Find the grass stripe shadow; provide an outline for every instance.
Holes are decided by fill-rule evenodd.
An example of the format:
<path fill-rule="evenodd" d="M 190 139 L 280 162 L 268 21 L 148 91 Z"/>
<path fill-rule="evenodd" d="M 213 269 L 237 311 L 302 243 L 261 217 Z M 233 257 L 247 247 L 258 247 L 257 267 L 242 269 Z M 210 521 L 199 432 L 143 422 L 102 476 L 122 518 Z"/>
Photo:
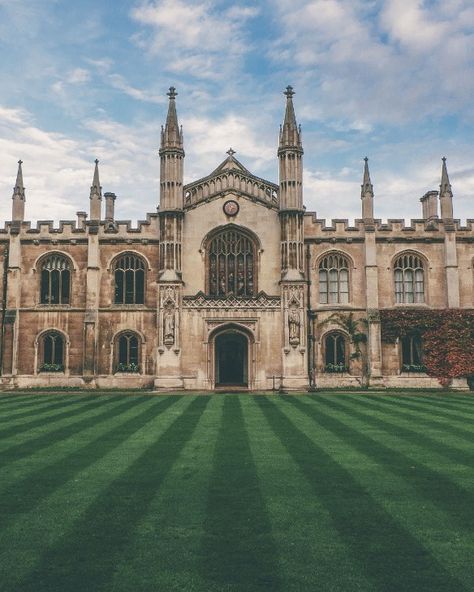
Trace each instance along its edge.
<path fill-rule="evenodd" d="M 127 561 L 127 551 L 136 526 L 147 513 L 149 505 L 157 494 L 163 481 L 178 458 L 182 449 L 191 437 L 209 401 L 209 397 L 196 397 L 171 424 L 120 476 L 116 478 L 88 508 L 73 530 L 61 539 L 44 554 L 37 568 L 26 578 L 13 588 L 11 592 L 100 592 L 119 589 L 118 584 L 112 581 L 117 565 Z M 172 397 L 177 400 L 182 397 Z"/>
<path fill-rule="evenodd" d="M 23 405 L 21 409 L 15 409 L 14 414 L 13 412 L 0 418 L 0 423 L 6 423 L 15 422 L 24 418 L 32 417 L 36 418 L 54 410 L 75 405 L 81 401 L 65 400 L 58 401 L 57 398 L 46 404 L 40 405 L 32 403 L 26 410 Z M 24 423 L 19 425 L 25 425 Z"/>
<path fill-rule="evenodd" d="M 364 409 L 365 412 L 370 413 L 374 412 L 403 421 L 410 420 L 412 423 L 416 417 L 416 426 L 425 426 L 430 429 L 443 431 L 447 436 L 451 435 L 463 439 L 469 443 L 474 444 L 474 429 L 470 430 L 455 426 L 438 419 L 430 419 L 419 415 L 424 411 L 410 410 L 401 408 L 395 405 L 389 408 L 378 400 L 364 398 L 353 397 L 344 399 L 344 403 L 349 402 Z M 464 457 L 468 466 L 474 465 L 474 454 L 470 454 L 466 451 L 462 451 L 455 446 L 446 443 L 442 443 L 432 436 L 425 435 L 426 442 L 430 447 L 434 446 L 440 454 L 444 453 L 456 455 L 455 462 Z M 404 426 L 399 429 L 424 437 L 419 430 L 417 431 Z M 467 421 L 466 425 L 472 425 L 472 421 Z"/>
<path fill-rule="evenodd" d="M 121 396 L 116 398 L 104 400 L 98 399 L 93 405 L 86 405 L 82 408 L 76 409 L 76 412 L 67 417 L 74 420 L 49 431 L 47 422 L 43 424 L 44 430 L 38 435 L 17 444 L 13 444 L 1 451 L 0 464 L 0 469 L 12 462 L 16 462 L 39 451 L 75 434 L 82 429 L 94 425 L 95 417 L 100 416 L 100 411 L 102 407 L 113 407 L 123 399 Z M 88 416 L 88 413 L 99 411 L 97 415 Z M 86 417 L 81 418 L 85 413 Z"/>
<path fill-rule="evenodd" d="M 238 397 L 230 395 L 224 398 L 223 412 L 213 459 L 213 470 L 210 478 L 207 505 L 207 515 L 204 525 L 205 532 L 201 546 L 200 572 L 204 580 L 209 583 L 209 589 L 250 592 L 268 590 L 277 592 L 282 589 L 277 558 L 277 547 L 272 535 L 271 525 L 261 492 L 257 470 L 253 459 L 240 401 Z"/>
<path fill-rule="evenodd" d="M 30 421 L 4 428 L 5 429 L 0 430 L 0 440 L 3 440 L 13 436 L 15 437 L 31 430 L 42 427 L 47 424 L 51 424 L 73 416 L 83 412 L 88 409 L 97 407 L 107 403 L 107 399 L 95 396 L 89 398 L 85 401 L 83 400 L 81 405 L 73 404 L 67 404 L 67 409 L 47 416 L 46 417 L 34 418 Z M 58 407 L 64 408 L 64 404 Z"/>
<path fill-rule="evenodd" d="M 326 406 L 332 410 L 346 414 L 349 418 L 356 417 L 367 424 L 373 426 L 386 433 L 390 433 L 400 438 L 403 430 L 397 426 L 351 409 L 344 409 L 343 405 L 334 399 L 323 399 L 318 409 L 309 406 L 294 398 L 285 398 L 289 403 L 312 419 L 321 426 L 364 455 L 372 459 L 386 470 L 401 477 L 424 497 L 429 500 L 441 510 L 447 514 L 460 530 L 470 533 L 474 526 L 474 507 L 472 493 L 460 487 L 444 475 L 408 457 L 403 453 L 368 436 L 361 431 L 325 412 L 322 407 Z"/>
<path fill-rule="evenodd" d="M 458 413 L 459 409 L 452 410 L 445 407 L 434 404 L 429 400 L 424 400 L 424 402 L 418 398 L 416 400 L 405 397 L 403 398 L 397 398 L 396 400 L 380 397 L 379 401 L 383 404 L 389 406 L 390 402 L 394 406 L 398 406 L 416 411 L 422 411 L 447 420 L 458 421 L 464 424 L 469 423 L 471 426 L 474 419 L 474 415 Z"/>
<path fill-rule="evenodd" d="M 100 436 L 90 441 L 84 446 L 74 447 L 72 452 L 63 456 L 51 464 L 40 468 L 30 473 L 24 478 L 9 485 L 5 490 L 1 491 L 2 509 L 0 516 L 0 531 L 5 528 L 19 516 L 31 511 L 45 499 L 70 480 L 77 474 L 105 456 L 154 418 L 168 409 L 179 398 L 173 397 L 167 399 L 161 399 L 148 406 L 136 415 L 108 431 L 100 431 Z M 108 409 L 98 415 L 90 418 L 88 422 L 84 422 L 80 429 L 74 431 L 74 435 L 87 429 L 94 428 L 134 408 L 150 401 L 150 398 L 136 399 L 127 399 L 119 405 Z"/>
<path fill-rule="evenodd" d="M 355 478 L 326 452 L 298 428 L 278 406 L 280 400 L 274 402 L 267 398 L 255 398 L 256 402 L 260 407 L 268 423 L 303 473 L 319 501 L 327 508 L 339 537 L 344 541 L 351 555 L 364 571 L 368 579 L 374 582 L 379 590 L 385 592 L 460 592 L 466 590 L 460 582 L 449 574 L 440 563 L 385 510 Z M 294 399 L 285 397 L 291 403 L 295 404 Z M 304 405 L 298 402 L 297 408 Z"/>

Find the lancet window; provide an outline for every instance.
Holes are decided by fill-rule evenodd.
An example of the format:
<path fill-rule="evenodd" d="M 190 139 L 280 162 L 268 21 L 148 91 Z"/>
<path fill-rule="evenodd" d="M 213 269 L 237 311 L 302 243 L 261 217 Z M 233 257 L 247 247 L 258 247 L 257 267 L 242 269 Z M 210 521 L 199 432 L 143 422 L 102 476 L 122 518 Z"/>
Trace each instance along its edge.
<path fill-rule="evenodd" d="M 244 297 L 253 296 L 256 290 L 255 271 L 255 246 L 253 240 L 241 231 L 234 229 L 225 229 L 215 236 L 210 243 L 208 253 L 209 295 L 217 297 L 225 297 L 229 296 Z"/>
<path fill-rule="evenodd" d="M 326 256 L 320 261 L 319 268 L 319 292 L 321 304 L 344 304 L 349 302 L 349 264 L 347 258 L 337 253 L 333 253 Z"/>
<path fill-rule="evenodd" d="M 397 303 L 403 303 L 407 304 L 416 303 L 422 303 L 425 301 L 424 288 L 424 270 L 422 261 L 420 257 L 414 254 L 406 253 L 397 258 L 394 265 L 395 297 Z"/>
<path fill-rule="evenodd" d="M 417 335 L 408 335 L 401 339 L 402 369 L 402 371 L 409 372 L 421 372 L 425 371 L 425 367 L 423 363 L 423 350 L 421 337 Z"/>
<path fill-rule="evenodd" d="M 64 370 L 64 339 L 62 334 L 56 331 L 51 331 L 43 335 L 41 345 L 41 362 L 40 371 L 47 372 L 59 372 Z"/>
<path fill-rule="evenodd" d="M 139 339 L 137 334 L 128 331 L 119 335 L 116 344 L 117 349 L 116 364 L 117 372 L 140 372 L 139 359 Z"/>
<path fill-rule="evenodd" d="M 43 261 L 41 269 L 41 277 L 40 300 L 41 304 L 69 304 L 70 300 L 70 264 L 67 258 L 58 254 L 54 254 L 49 256 Z"/>
<path fill-rule="evenodd" d="M 126 254 L 117 259 L 114 266 L 115 286 L 115 304 L 144 304 L 145 275 L 145 265 L 143 260 L 138 256 L 131 254 Z"/>
<path fill-rule="evenodd" d="M 343 372 L 347 370 L 346 361 L 346 340 L 344 334 L 337 332 L 332 332 L 327 334 L 324 341 L 325 351 L 325 371 L 330 373 Z"/>

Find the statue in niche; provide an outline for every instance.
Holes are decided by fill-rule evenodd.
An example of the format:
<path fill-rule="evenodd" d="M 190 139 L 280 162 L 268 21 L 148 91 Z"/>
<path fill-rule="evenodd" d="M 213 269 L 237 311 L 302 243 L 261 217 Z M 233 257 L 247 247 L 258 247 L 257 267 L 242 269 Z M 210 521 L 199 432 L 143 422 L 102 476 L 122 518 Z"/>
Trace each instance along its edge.
<path fill-rule="evenodd" d="M 289 341 L 292 346 L 295 347 L 300 343 L 300 330 L 301 322 L 299 310 L 295 308 L 291 308 L 288 314 L 289 336 Z"/>
<path fill-rule="evenodd" d="M 164 313 L 163 317 L 164 337 L 164 345 L 173 345 L 175 340 L 175 314 L 173 308 L 167 308 Z"/>

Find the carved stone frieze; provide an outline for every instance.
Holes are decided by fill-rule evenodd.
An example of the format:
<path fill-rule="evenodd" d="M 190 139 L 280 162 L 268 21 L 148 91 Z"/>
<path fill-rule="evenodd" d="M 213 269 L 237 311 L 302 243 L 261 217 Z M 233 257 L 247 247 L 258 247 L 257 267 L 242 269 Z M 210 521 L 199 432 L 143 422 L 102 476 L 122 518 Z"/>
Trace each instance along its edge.
<path fill-rule="evenodd" d="M 183 297 L 183 308 L 188 309 L 213 309 L 217 308 L 234 309 L 280 309 L 281 304 L 281 300 L 279 296 L 269 296 L 262 292 L 254 297 L 248 297 L 240 298 L 232 296 L 223 298 L 208 297 L 201 292 L 194 296 L 187 296 Z"/>

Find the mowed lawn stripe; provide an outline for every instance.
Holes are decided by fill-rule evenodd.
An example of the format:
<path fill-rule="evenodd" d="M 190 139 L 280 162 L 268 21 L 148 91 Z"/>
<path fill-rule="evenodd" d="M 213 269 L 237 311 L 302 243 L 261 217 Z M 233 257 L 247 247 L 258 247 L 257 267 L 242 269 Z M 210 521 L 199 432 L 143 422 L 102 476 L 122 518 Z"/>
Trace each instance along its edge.
<path fill-rule="evenodd" d="M 6 421 L 11 414 L 34 408 L 40 409 L 41 407 L 46 406 L 53 402 L 58 400 L 58 397 L 65 398 L 65 395 L 54 395 L 56 396 L 41 397 L 35 396 L 29 397 L 24 400 L 21 398 L 15 398 L 11 396 L 0 400 L 0 418 Z"/>
<path fill-rule="evenodd" d="M 357 404 L 367 412 L 376 414 L 387 419 L 394 420 L 397 426 L 400 422 L 405 428 L 420 434 L 420 427 L 425 428 L 423 435 L 429 433 L 437 445 L 447 446 L 455 454 L 459 452 L 462 454 L 466 453 L 466 444 L 474 444 L 474 431 L 473 427 L 474 423 L 468 418 L 464 423 L 464 427 L 460 427 L 457 423 L 445 418 L 441 419 L 430 414 L 422 408 L 416 411 L 393 406 L 389 408 L 378 400 L 368 400 L 354 397 L 350 399 L 351 403 Z M 470 455 L 469 465 L 473 465 L 474 454 Z M 461 456 L 454 460 L 457 461 L 463 457 Z M 412 425 L 415 418 L 416 426 Z M 448 438 L 451 444 L 446 444 Z"/>
<path fill-rule="evenodd" d="M 103 407 L 105 406 L 105 413 L 111 408 L 121 405 L 124 401 L 123 397 L 105 398 L 97 397 L 98 400 L 92 405 L 84 404 L 83 408 L 78 407 L 73 414 L 65 416 L 60 420 L 52 422 L 44 421 L 41 426 L 37 426 L 33 434 L 27 439 L 21 438 L 20 442 L 16 443 L 16 437 L 12 436 L 2 442 L 4 447 L 1 451 L 0 462 L 0 470 L 6 465 L 12 462 L 16 462 L 56 443 L 68 437 L 85 426 L 86 427 L 93 425 L 96 415 L 100 415 L 104 411 Z M 59 422 L 59 426 L 55 425 Z"/>
<path fill-rule="evenodd" d="M 264 501 L 260 489 L 258 476 L 250 448 L 248 435 L 245 427 L 239 396 L 227 395 L 224 399 L 224 407 L 213 459 L 213 469 L 209 483 L 207 499 L 207 514 L 204 525 L 205 532 L 202 542 L 200 569 L 201 576 L 208 583 L 205 590 L 244 590 L 248 592 L 265 590 L 278 591 L 283 590 L 279 572 L 277 551 Z"/>
<path fill-rule="evenodd" d="M 383 433 L 378 426 L 374 428 L 370 421 L 366 423 L 354 419 L 352 410 L 326 409 L 327 399 L 304 402 L 298 399 L 288 399 L 289 403 L 312 419 L 319 426 L 329 429 L 346 443 L 348 450 L 355 450 L 363 457 L 379 465 L 379 469 L 365 475 L 361 469 L 357 477 L 379 502 L 417 539 L 456 577 L 462 581 L 470 591 L 474 585 L 474 574 L 470 566 L 474 544 L 471 526 L 473 511 L 469 503 L 473 495 L 456 485 L 444 475 L 423 465 L 425 458 L 417 459 L 412 446 L 401 438 L 398 445 L 404 452 L 398 449 L 396 439 Z M 352 462 L 356 464 L 354 456 Z M 348 470 L 352 470 L 349 463 Z"/>
<path fill-rule="evenodd" d="M 16 409 L 9 414 L 3 414 L 0 418 L 0 423 L 4 423 L 8 422 L 12 427 L 15 425 L 22 425 L 26 422 L 21 422 L 22 419 L 32 419 L 40 418 L 44 414 L 48 414 L 57 409 L 63 409 L 66 407 L 72 407 L 75 405 L 82 405 L 82 398 L 78 400 L 70 397 L 57 397 L 46 404 L 37 405 L 31 404 L 26 410 L 24 406 L 20 409 Z M 14 423 L 18 421 L 20 422 L 18 424 Z"/>
<path fill-rule="evenodd" d="M 117 592 L 161 590 L 190 592 L 197 590 L 209 592 L 213 589 L 209 581 L 205 581 L 199 566 L 202 561 L 201 544 L 204 534 L 204 525 L 208 512 L 207 497 L 213 466 L 215 445 L 222 419 L 224 396 L 210 396 L 206 408 L 190 437 L 181 450 L 179 456 L 164 478 L 154 497 L 149 503 L 147 512 L 142 515 L 136 526 L 127 546 L 127 553 L 118 564 L 111 582 L 106 587 Z"/>
<path fill-rule="evenodd" d="M 148 420 L 153 411 L 148 404 L 140 413 L 141 407 L 150 399 L 144 398 L 142 400 L 126 398 L 97 415 L 88 418 L 87 422 L 83 422 L 80 428 L 73 431 L 60 440 L 54 439 L 46 446 L 35 450 L 28 463 L 23 462 L 20 469 L 16 467 L 9 472 L 10 464 L 0 474 L 0 507 L 2 511 L 0 518 L 0 531 L 18 516 L 30 511 L 45 498 L 86 467 L 104 456 Z M 48 455 L 44 454 L 44 448 L 48 448 Z M 99 427 L 105 423 L 105 429 Z M 132 416 L 128 415 L 131 410 Z"/>
<path fill-rule="evenodd" d="M 420 542 L 414 537 L 373 497 L 368 489 L 357 480 L 347 468 L 321 445 L 296 426 L 293 419 L 300 410 L 291 403 L 297 403 L 297 398 L 286 397 L 284 410 L 269 398 L 256 399 L 269 423 L 300 467 L 317 496 L 329 511 L 339 536 L 343 537 L 354 561 L 358 561 L 368 578 L 373 581 L 377 589 L 387 592 L 441 592 L 465 590 L 460 582 L 446 570 Z M 353 451 L 348 445 L 348 463 Z M 326 422 L 322 427 L 329 430 Z M 300 403 L 308 408 L 311 414 L 311 407 Z"/>
<path fill-rule="evenodd" d="M 354 561 L 347 543 L 334 526 L 331 514 L 326 505 L 318 496 L 302 470 L 283 442 L 268 423 L 254 396 L 241 399 L 251 449 L 259 478 L 261 491 L 273 532 L 284 590 L 288 592 L 319 590 L 326 592 L 347 590 L 353 592 L 377 592 L 377 587 L 366 576 L 358 561 Z M 324 439 L 328 448 L 334 447 L 331 438 L 326 443 L 327 435 L 320 431 L 316 434 L 318 441 Z M 292 422 L 298 427 L 301 422 L 298 417 L 292 417 Z M 272 399 L 280 408 L 284 403 L 279 399 Z M 311 450 L 308 450 L 307 463 L 312 463 Z"/>
<path fill-rule="evenodd" d="M 29 436 L 28 432 L 34 431 L 37 428 L 43 428 L 46 424 L 48 425 L 68 419 L 81 414 L 87 413 L 89 409 L 93 409 L 107 404 L 109 401 L 107 397 L 94 396 L 83 400 L 82 404 L 72 403 L 72 404 L 65 402 L 60 406 L 59 411 L 48 414 L 44 417 L 34 417 L 28 421 L 24 421 L 18 424 L 0 430 L 0 441 L 13 437 L 17 437 L 25 433 Z"/>
<path fill-rule="evenodd" d="M 434 407 L 447 412 L 460 413 L 466 413 L 469 415 L 474 415 L 474 409 L 472 404 L 474 399 L 472 395 L 468 394 L 458 398 L 456 398 L 452 392 L 446 392 L 444 396 L 432 395 L 426 395 L 416 396 L 406 395 L 399 398 L 411 403 L 422 405 L 429 402 Z"/>
<path fill-rule="evenodd" d="M 468 422 L 470 423 L 474 421 L 474 413 L 469 413 L 469 409 L 464 410 L 456 409 L 454 410 L 444 406 L 434 404 L 432 399 L 421 398 L 416 400 L 412 397 L 380 397 L 376 399 L 381 404 L 392 407 L 398 407 L 415 412 L 423 411 L 423 412 L 439 418 L 452 421 L 454 425 L 459 422 L 464 425 Z M 470 408 L 474 411 L 474 401 Z"/>
<path fill-rule="evenodd" d="M 136 442 L 127 446 L 137 435 L 159 416 L 170 413 L 169 409 L 181 399 L 174 397 L 154 398 L 145 397 L 143 401 L 127 397 L 126 401 L 133 404 L 128 411 L 122 408 L 123 417 L 113 418 L 111 429 L 105 433 L 99 428 L 98 438 L 90 437 L 86 447 L 76 452 L 72 441 L 70 455 L 65 455 L 55 465 L 45 469 L 42 482 L 34 492 L 41 497 L 36 504 L 34 498 L 29 506 L 24 504 L 22 513 L 17 513 L 15 522 L 8 528 L 0 530 L 0 546 L 5 549 L 1 563 L 5 572 L 0 580 L 9 581 L 11 586 L 38 565 L 47 547 L 53 547 L 61 537 L 69 537 L 74 530 L 75 523 L 79 522 L 91 504 L 132 462 L 134 453 L 139 457 L 151 436 L 146 432 L 143 444 Z M 96 537 L 102 534 L 94 532 L 91 522 L 91 536 Z M 174 416 L 170 415 L 167 421 L 172 421 Z M 67 561 L 73 561 L 73 557 L 68 557 Z"/>
<path fill-rule="evenodd" d="M 365 430 L 366 436 L 377 440 L 377 445 L 387 451 L 391 451 L 394 458 L 397 453 L 404 456 L 407 466 L 413 459 L 420 464 L 418 472 L 422 471 L 428 481 L 436 475 L 438 485 L 442 485 L 450 495 L 465 497 L 470 483 L 462 480 L 460 484 L 457 480 L 467 476 L 470 480 L 471 470 L 474 465 L 472 452 L 468 449 L 460 450 L 422 432 L 413 428 L 406 428 L 407 422 L 394 417 L 389 420 L 385 419 L 371 410 L 364 409 L 365 403 L 357 398 L 348 398 L 344 400 L 326 397 L 321 400 L 321 404 L 325 407 L 325 411 L 333 410 L 338 413 L 346 413 L 350 418 L 352 427 L 356 430 L 360 423 L 365 424 Z M 453 474 L 452 469 L 454 461 L 460 470 Z M 474 506 L 469 518 L 474 526 Z M 448 474 L 443 473 L 443 467 L 448 470 Z M 347 417 L 343 420 L 347 424 Z"/>
<path fill-rule="evenodd" d="M 121 458 L 121 471 L 89 506 L 72 528 L 44 553 L 38 566 L 28 576 L 12 588 L 12 592 L 47 592 L 100 591 L 116 589 L 113 584 L 114 573 L 119 563 L 128 557 L 128 547 L 129 541 L 142 517 L 147 514 L 149 505 L 157 493 L 165 477 L 179 456 L 180 452 L 192 434 L 208 402 L 208 397 L 196 397 L 186 402 L 186 407 L 176 411 L 170 424 L 163 430 L 159 422 L 155 433 L 152 428 L 155 421 L 147 424 L 147 431 L 139 437 L 136 432 L 134 440 L 140 451 L 139 455 Z"/>

